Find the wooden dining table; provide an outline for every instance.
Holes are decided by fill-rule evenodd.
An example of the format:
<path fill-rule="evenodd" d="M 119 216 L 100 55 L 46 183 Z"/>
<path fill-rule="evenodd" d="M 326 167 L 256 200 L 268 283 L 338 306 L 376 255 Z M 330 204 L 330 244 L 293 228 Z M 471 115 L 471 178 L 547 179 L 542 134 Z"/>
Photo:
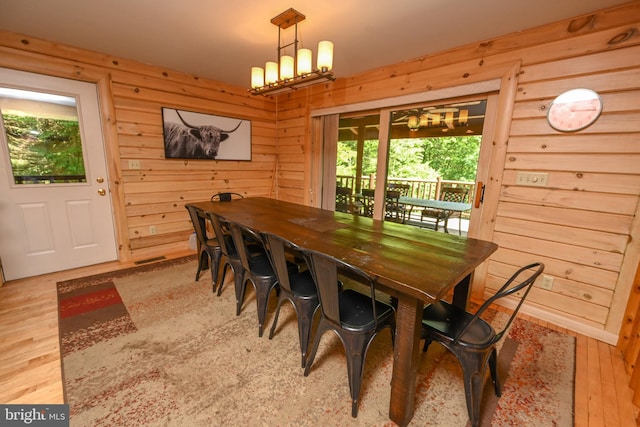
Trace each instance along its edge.
<path fill-rule="evenodd" d="M 201 209 L 215 213 L 258 231 L 274 233 L 294 242 L 301 247 L 326 253 L 358 267 L 376 278 L 376 287 L 397 298 L 396 327 L 389 413 L 390 419 L 401 426 L 407 425 L 413 417 L 415 406 L 416 376 L 419 361 L 422 312 L 425 305 L 447 297 L 453 291 L 452 302 L 459 307 L 466 307 L 469 300 L 471 277 L 475 269 L 497 249 L 497 245 L 491 242 L 451 235 L 391 222 L 338 212 L 262 197 L 251 197 L 227 202 L 209 201 L 190 203 Z"/>

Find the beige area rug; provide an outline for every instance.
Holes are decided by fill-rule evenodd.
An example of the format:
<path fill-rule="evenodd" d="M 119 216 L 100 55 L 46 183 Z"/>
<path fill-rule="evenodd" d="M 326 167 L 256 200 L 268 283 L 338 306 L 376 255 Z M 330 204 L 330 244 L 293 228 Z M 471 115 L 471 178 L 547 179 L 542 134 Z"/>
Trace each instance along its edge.
<path fill-rule="evenodd" d="M 190 258 L 58 283 L 60 322 L 66 397 L 71 409 L 71 426 L 393 426 L 388 417 L 392 363 L 392 348 L 389 332 L 384 332 L 375 339 L 367 356 L 358 419 L 352 419 L 344 352 L 335 334 L 325 334 L 309 377 L 302 376 L 295 314 L 289 304 L 284 305 L 275 339 L 259 338 L 254 294 L 249 290 L 241 315 L 235 316 L 235 299 L 231 280 L 226 283 L 221 297 L 214 296 L 205 274 L 199 283 L 194 281 L 196 262 Z M 484 426 L 571 426 L 573 422 L 573 393 L 575 344 L 572 338 L 522 320 L 516 320 L 500 351 L 500 370 L 504 384 L 502 398 L 495 399 L 489 381 L 482 412 Z M 443 347 L 434 343 L 423 356 L 418 375 L 415 413 L 411 426 L 465 426 L 468 422 L 459 363 Z M 493 323 L 505 322 L 504 313 L 494 313 Z M 271 326 L 275 299 L 273 295 L 267 328 Z"/>

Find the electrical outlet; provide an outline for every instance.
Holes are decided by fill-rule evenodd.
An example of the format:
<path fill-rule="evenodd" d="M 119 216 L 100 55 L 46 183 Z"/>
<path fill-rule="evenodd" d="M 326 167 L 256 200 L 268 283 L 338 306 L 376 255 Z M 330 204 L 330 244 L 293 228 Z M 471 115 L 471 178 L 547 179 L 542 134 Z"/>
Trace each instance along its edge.
<path fill-rule="evenodd" d="M 128 160 L 128 163 L 129 169 L 136 170 L 140 169 L 140 161 L 138 160 Z"/>
<path fill-rule="evenodd" d="M 156 227 L 157 226 L 149 226 L 149 234 L 152 235 L 156 235 L 157 232 Z"/>
<path fill-rule="evenodd" d="M 523 172 L 517 172 L 517 184 L 527 186 L 538 186 L 543 187 L 547 186 L 548 178 L 548 173 Z"/>
<path fill-rule="evenodd" d="M 540 288 L 547 290 L 551 290 L 553 286 L 553 282 L 554 280 L 553 276 L 543 275 L 542 280 L 540 284 Z"/>

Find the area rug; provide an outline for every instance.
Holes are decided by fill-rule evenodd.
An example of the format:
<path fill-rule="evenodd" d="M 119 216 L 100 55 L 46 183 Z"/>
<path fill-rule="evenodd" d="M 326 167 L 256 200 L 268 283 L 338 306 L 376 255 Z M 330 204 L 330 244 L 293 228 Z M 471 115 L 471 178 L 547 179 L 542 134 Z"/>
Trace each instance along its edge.
<path fill-rule="evenodd" d="M 70 406 L 71 426 L 322 426 L 394 426 L 388 417 L 391 372 L 393 359 L 390 334 L 386 330 L 375 339 L 367 354 L 358 418 L 352 418 L 344 351 L 335 334 L 325 333 L 309 377 L 304 377 L 300 362 L 296 316 L 290 304 L 284 305 L 274 339 L 268 340 L 268 331 L 259 339 L 254 293 L 249 290 L 240 316 L 235 316 L 235 300 L 232 281 L 227 282 L 220 297 L 214 295 L 206 275 L 195 283 L 196 263 L 192 257 L 58 283 L 61 341 L 66 399 Z M 517 318 L 499 352 L 499 370 L 504 384 L 502 398 L 495 398 L 489 380 L 481 412 L 483 425 L 504 426 L 571 426 L 573 422 L 573 394 L 575 344 L 573 338 Z M 468 422 L 460 366 L 453 356 L 440 345 L 432 344 L 427 353 L 423 353 L 418 373 L 415 413 L 410 426 L 466 426 Z M 505 313 L 493 312 L 491 322 L 497 325 L 505 324 Z M 267 322 L 271 322 L 276 298 L 272 297 Z"/>

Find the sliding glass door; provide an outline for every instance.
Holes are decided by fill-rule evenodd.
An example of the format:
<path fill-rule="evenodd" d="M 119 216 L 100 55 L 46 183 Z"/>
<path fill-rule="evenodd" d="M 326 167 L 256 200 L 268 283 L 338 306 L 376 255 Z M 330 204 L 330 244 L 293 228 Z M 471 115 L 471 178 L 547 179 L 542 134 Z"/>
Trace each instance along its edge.
<path fill-rule="evenodd" d="M 458 187 L 464 189 L 464 203 L 470 204 L 475 192 L 475 182 L 486 112 L 487 96 L 394 107 L 366 112 L 339 114 L 337 142 L 335 146 L 335 176 L 324 177 L 325 186 L 335 186 L 335 192 L 330 203 L 322 203 L 336 210 L 419 226 L 430 226 L 431 221 L 423 222 L 422 210 L 401 203 L 394 197 L 404 197 L 436 200 L 443 197 L 443 188 Z M 460 230 L 467 233 L 470 216 L 470 209 L 447 222 L 446 226 L 438 231 Z"/>

